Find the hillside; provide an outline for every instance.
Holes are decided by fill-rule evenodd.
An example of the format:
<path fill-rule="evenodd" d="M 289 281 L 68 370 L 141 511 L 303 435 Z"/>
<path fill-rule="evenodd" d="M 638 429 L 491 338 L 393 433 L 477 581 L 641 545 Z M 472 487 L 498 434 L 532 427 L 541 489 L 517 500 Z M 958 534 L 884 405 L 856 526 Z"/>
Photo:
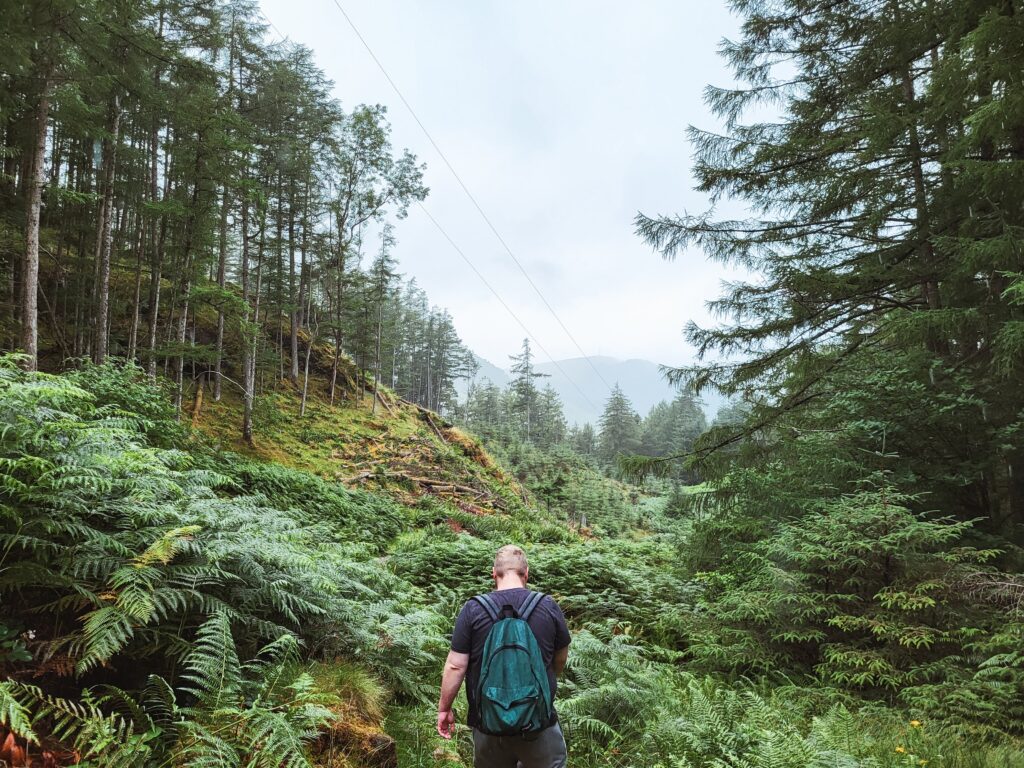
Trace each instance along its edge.
<path fill-rule="evenodd" d="M 525 491 L 496 464 L 477 441 L 437 415 L 382 390 L 376 412 L 372 411 L 373 394 L 342 401 L 333 406 L 317 393 L 309 400 L 304 417 L 298 418 L 302 393 L 286 384 L 264 398 L 261 408 L 262 421 L 251 445 L 240 439 L 241 403 L 237 396 L 228 392 L 218 403 L 207 398 L 198 416 L 193 413 L 192 424 L 211 439 L 217 450 L 230 450 L 264 461 L 269 461 L 311 472 L 349 487 L 385 492 L 403 503 L 412 504 L 426 495 L 451 501 L 466 512 L 477 514 L 523 512 L 526 502 Z"/>
<path fill-rule="evenodd" d="M 531 497 L 479 444 L 435 415 L 382 391 L 375 414 L 371 396 L 329 404 L 318 383 L 299 419 L 299 393 L 286 384 L 265 397 L 257 414 L 258 435 L 251 446 L 238 439 L 242 402 L 228 393 L 218 402 L 192 394 L 191 418 L 179 425 L 162 386 L 153 388 L 133 367 L 91 366 L 60 376 L 21 373 L 11 358 L 0 358 L 0 418 L 5 426 L 4 451 L 37 456 L 25 469 L 4 464 L 9 489 L 17 472 L 47 504 L 23 507 L 13 563 L 65 574 L 85 567 L 77 600 L 70 595 L 47 606 L 45 621 L 1 625 L 7 645 L 0 660 L 12 675 L 0 687 L 9 708 L 0 759 L 20 763 L 38 733 L 36 754 L 58 765 L 88 754 L 101 764 L 155 760 L 168 749 L 203 755 L 208 729 L 238 714 L 224 710 L 220 696 L 235 686 L 250 697 L 268 683 L 260 670 L 232 662 L 237 683 L 214 683 L 204 675 L 220 655 L 267 653 L 291 637 L 308 644 L 300 670 L 310 694 L 276 701 L 317 737 L 305 745 L 317 766 L 392 766 L 429 755 L 430 717 L 420 709 L 434 697 L 445 633 L 461 601 L 485 588 L 492 550 L 511 539 L 529 545 L 537 586 L 559 597 L 575 627 L 598 620 L 613 604 L 623 617 L 643 615 L 656 598 L 648 581 L 623 560 L 624 571 L 606 572 L 606 560 L 615 550 L 577 533 L 531 503 Z M 173 665 L 146 665 L 146 674 L 166 687 L 193 680 L 173 699 L 172 709 L 194 702 L 188 733 L 162 727 L 148 704 L 109 722 L 120 736 L 95 742 L 101 710 L 84 708 L 59 731 L 29 729 L 27 721 L 57 694 L 56 708 L 73 708 L 75 681 L 113 683 L 123 696 L 144 682 L 134 661 L 149 654 L 151 642 L 190 671 L 178 680 Z M 215 564 L 199 590 L 201 610 L 176 601 L 174 582 Z M 87 482 L 80 492 L 45 474 L 54 460 Z M 637 546 L 651 565 L 668 565 L 671 551 L 653 543 Z M 33 577 L 8 571 L 5 584 L 18 584 L 29 601 L 40 587 Z M 124 582 L 115 563 L 147 567 L 144 583 Z M 63 505 L 70 528 L 44 529 L 51 505 Z M 72 553 L 92 536 L 110 540 L 83 560 Z M 230 749 L 251 752 L 245 724 Z M 258 765 L 276 765 L 271 746 L 260 746 Z M 52 663 L 26 663 L 70 642 Z M 90 601 L 106 604 L 109 618 L 99 623 Z M 601 587 L 599 604 L 582 585 L 588 578 Z M 45 442 L 32 437 L 36 419 L 47 425 Z M 298 648 L 281 656 L 293 676 Z M 457 763 L 467 744 L 462 737 L 448 756 Z M 144 608 L 130 602 L 139 590 L 152 596 Z M 169 647 L 161 638 L 175 626 L 180 642 Z M 270 738 L 294 738 L 283 721 Z M 89 518 L 93 505 L 108 509 L 102 518 Z M 139 728 L 150 735 L 128 737 Z"/>
<path fill-rule="evenodd" d="M 251 447 L 237 439 L 242 403 L 229 395 L 218 402 L 193 396 L 192 427 L 178 424 L 162 387 L 151 387 L 135 368 L 90 367 L 62 376 L 21 374 L 11 358 L 0 358 L 0 393 L 7 513 L 20 515 L 19 534 L 7 539 L 1 589 L 20 588 L 17 604 L 37 602 L 42 583 L 21 570 L 33 563 L 55 574 L 85 569 L 77 594 L 45 606 L 43 617 L 0 620 L 0 663 L 9 675 L 0 684 L 0 761 L 15 765 L 64 765 L 91 757 L 96 765 L 149 764 L 170 748 L 212 765 L 208 730 L 239 713 L 225 711 L 225 693 L 276 698 L 265 706 L 289 712 L 290 723 L 241 725 L 240 738 L 229 747 L 270 767 L 311 753 L 317 766 L 396 766 L 396 740 L 384 733 L 383 719 L 397 704 L 423 702 L 436 677 L 443 642 L 444 609 L 422 591 L 432 580 L 428 548 L 460 536 L 571 541 L 576 537 L 531 505 L 527 493 L 501 470 L 477 442 L 428 412 L 385 393 L 374 414 L 370 397 L 331 404 L 314 393 L 299 420 L 299 394 L 286 386 L 271 394 L 260 411 L 258 437 Z M 103 723 L 93 704 L 84 705 L 59 729 L 27 725 L 37 713 L 79 706 L 64 698 L 80 683 L 106 682 L 127 690 L 147 684 L 141 670 L 173 697 L 166 707 L 191 706 L 189 731 L 171 731 L 148 704 Z M 479 588 L 486 575 L 486 551 L 474 550 L 482 559 L 451 583 L 462 593 Z M 290 698 L 264 689 L 275 674 L 310 690 Z M 175 591 L 184 574 L 195 574 L 194 598 L 184 599 Z M 266 744 L 244 742 L 249 728 L 273 728 Z M 18 506 L 34 497 L 11 495 L 16 476 L 23 494 L 42 494 L 46 505 Z M 55 461 L 77 480 L 72 487 L 46 471 Z M 207 678 L 209 667 L 228 653 L 229 671 Z M 44 528 L 56 504 L 68 528 Z M 115 562 L 147 569 L 127 582 Z M 167 654 L 167 663 L 134 664 L 154 651 Z M 316 646 L 297 669 L 300 639 Z M 23 468 L 9 462 L 13 452 L 37 457 Z M 101 534 L 105 543 L 97 550 L 73 552 Z M 239 664 L 257 652 L 266 668 Z M 184 644 L 160 639 L 173 627 Z M 32 435 L 37 422 L 46 425 L 46 439 Z M 141 593 L 149 595 L 143 607 L 130 602 Z M 90 517 L 90 506 L 107 510 L 102 517 Z M 313 741 L 290 728 L 311 729 Z"/>

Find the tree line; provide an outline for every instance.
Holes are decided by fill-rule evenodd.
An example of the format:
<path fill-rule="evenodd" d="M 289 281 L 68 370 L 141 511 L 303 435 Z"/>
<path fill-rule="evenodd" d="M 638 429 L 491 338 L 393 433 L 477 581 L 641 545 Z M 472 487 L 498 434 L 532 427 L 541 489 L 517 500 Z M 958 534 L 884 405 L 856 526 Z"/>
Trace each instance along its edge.
<path fill-rule="evenodd" d="M 190 389 L 208 386 L 217 400 L 225 386 L 235 387 L 244 399 L 243 436 L 251 441 L 254 396 L 265 387 L 288 381 L 307 390 L 311 366 L 325 368 L 327 398 L 373 388 L 382 381 L 421 405 L 441 409 L 452 406 L 454 378 L 464 374 L 469 358 L 446 312 L 432 308 L 420 289 L 401 283 L 395 267 L 393 224 L 428 193 L 417 157 L 393 147 L 385 107 L 367 104 L 345 109 L 330 95 L 332 85 L 301 45 L 268 42 L 257 4 L 248 0 L 110 2 L 6 3 L 0 57 L 0 228 L 0 267 L 4 274 L 3 344 L 24 351 L 30 370 L 41 362 L 87 357 L 100 364 L 113 355 L 137 361 L 153 376 L 160 370 L 172 379 L 178 410 Z M 344 376 L 348 356 L 365 375 Z"/>
<path fill-rule="evenodd" d="M 529 340 L 525 338 L 519 353 L 510 357 L 512 378 L 503 389 L 489 380 L 471 380 L 465 399 L 455 411 L 455 420 L 485 441 L 488 448 L 549 511 L 561 515 L 570 525 L 616 535 L 651 523 L 640 508 L 642 496 L 664 496 L 667 501 L 672 487 L 677 488 L 672 500 L 683 492 L 680 486 L 699 483 L 699 472 L 674 463 L 665 474 L 669 482 L 630 483 L 621 463 L 639 453 L 655 458 L 690 451 L 709 424 L 700 401 L 691 391 L 682 388 L 671 402 L 660 402 L 642 419 L 618 383 L 610 390 L 598 422 L 568 425 L 558 393 L 535 368 L 534 354 Z M 731 404 L 721 410 L 714 423 L 744 410 Z M 668 505 L 676 512 L 680 503 Z"/>
<path fill-rule="evenodd" d="M 607 473 L 618 474 L 619 460 L 639 454 L 649 457 L 667 457 L 688 453 L 709 425 L 700 400 L 692 391 L 682 388 L 671 402 L 659 401 L 643 419 L 636 411 L 631 401 L 617 383 L 612 387 L 596 425 L 586 423 L 569 426 L 557 391 L 549 384 L 539 384 L 548 375 L 536 371 L 534 354 L 529 339 L 524 339 L 519 354 L 510 356 L 512 378 L 504 389 L 487 379 L 470 382 L 465 401 L 457 412 L 458 418 L 471 430 L 485 440 L 498 443 L 528 442 L 543 450 L 564 444 L 580 455 L 591 459 Z M 743 407 L 730 404 L 723 408 L 716 421 L 733 419 L 744 411 Z"/>

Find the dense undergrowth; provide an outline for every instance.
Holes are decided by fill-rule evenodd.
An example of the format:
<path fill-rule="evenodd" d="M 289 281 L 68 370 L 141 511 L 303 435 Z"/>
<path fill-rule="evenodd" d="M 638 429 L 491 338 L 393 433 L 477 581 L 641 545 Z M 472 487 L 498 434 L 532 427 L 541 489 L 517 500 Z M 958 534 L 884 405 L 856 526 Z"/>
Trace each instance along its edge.
<path fill-rule="evenodd" d="M 359 741 L 380 722 L 397 743 L 400 766 L 423 766 L 468 759 L 468 734 L 462 729 L 452 746 L 433 735 L 431 714 L 447 632 L 463 600 L 486 587 L 487 563 L 499 542 L 522 541 L 530 551 L 534 585 L 561 601 L 575 634 L 559 705 L 575 766 L 1018 766 L 1018 624 L 991 625 L 997 614 L 946 596 L 916 631 L 939 633 L 941 642 L 890 643 L 894 655 L 878 652 L 900 677 L 854 680 L 858 649 L 833 642 L 820 668 L 797 673 L 800 651 L 820 633 L 839 630 L 865 653 L 858 631 L 887 615 L 891 625 L 933 595 L 964 564 L 987 558 L 982 549 L 948 547 L 963 525 L 919 519 L 877 492 L 829 506 L 747 555 L 753 580 L 730 589 L 728 572 L 695 572 L 693 546 L 707 540 L 709 520 L 676 519 L 650 499 L 604 525 L 622 534 L 587 538 L 542 513 L 473 515 L 440 498 L 424 497 L 410 506 L 290 467 L 213 450 L 208 440 L 179 426 L 166 398 L 133 367 L 87 366 L 60 376 L 23 373 L 9 357 L 0 365 L 0 495 L 0 722 L 34 753 L 79 754 L 86 765 L 357 765 L 366 758 Z M 825 589 L 829 568 L 813 558 L 822 536 L 847 537 L 879 503 L 889 510 L 881 540 L 924 574 L 855 611 L 845 594 L 875 587 L 856 574 Z M 773 615 L 788 612 L 801 617 L 800 633 L 772 638 Z M 971 614 L 970 630 L 949 629 L 960 609 Z M 990 707 L 970 712 L 971 700 Z"/>
<path fill-rule="evenodd" d="M 330 717 L 332 692 L 318 692 L 298 659 L 356 657 L 403 697 L 424 696 L 441 639 L 436 614 L 422 607 L 414 588 L 375 562 L 383 539 L 399 530 L 402 509 L 379 496 L 330 488 L 299 472 L 184 448 L 189 447 L 164 400 L 131 370 L 93 369 L 63 377 L 20 374 L 8 358 L 2 370 L 4 514 L 0 571 L 3 625 L 19 630 L 18 653 L 0 657 L 5 669 L 3 724 L 32 741 L 48 733 L 104 766 L 123 758 L 128 763 L 202 760 L 255 765 L 305 764 L 306 746 Z M 78 697 L 83 683 L 94 691 Z"/>

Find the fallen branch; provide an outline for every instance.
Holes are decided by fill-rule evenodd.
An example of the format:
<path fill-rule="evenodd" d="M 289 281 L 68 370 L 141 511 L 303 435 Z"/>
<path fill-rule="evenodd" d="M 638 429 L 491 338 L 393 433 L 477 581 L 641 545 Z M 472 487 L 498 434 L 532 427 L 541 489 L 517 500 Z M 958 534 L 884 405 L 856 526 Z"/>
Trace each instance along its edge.
<path fill-rule="evenodd" d="M 417 410 L 422 419 L 429 425 L 434 432 L 443 442 L 448 443 L 448 439 L 441 429 L 437 425 L 434 421 L 433 416 L 433 412 L 426 408 L 414 402 L 402 398 L 400 401 Z"/>
<path fill-rule="evenodd" d="M 422 414 L 427 423 L 442 442 L 447 443 L 448 441 L 447 437 L 442 432 L 434 422 L 429 412 L 423 409 Z"/>
<path fill-rule="evenodd" d="M 373 476 L 375 474 L 372 470 L 367 470 L 350 477 L 339 478 L 340 482 L 347 483 L 359 482 Z"/>
<path fill-rule="evenodd" d="M 380 391 L 375 385 L 374 390 L 374 397 L 378 400 L 391 416 L 395 416 L 395 413 L 392 407 L 380 392 Z"/>
<path fill-rule="evenodd" d="M 451 488 L 453 492 L 467 493 L 478 497 L 483 496 L 490 496 L 494 495 L 488 491 L 443 480 L 435 480 L 431 478 L 423 477 L 411 476 L 404 473 L 399 473 L 391 472 L 390 475 L 399 477 L 418 484 L 430 487 L 446 487 Z"/>
<path fill-rule="evenodd" d="M 475 502 L 488 504 L 495 509 L 502 511 L 508 511 L 505 500 L 486 489 L 477 488 L 450 481 L 415 475 L 397 470 L 379 471 L 375 466 L 347 477 L 336 476 L 340 482 L 348 484 L 357 483 L 373 478 L 378 478 L 405 481 L 419 486 L 431 494 L 451 498 L 457 505 L 466 507 L 475 514 L 482 514 L 486 511 Z M 472 501 L 466 500 L 467 495 Z"/>

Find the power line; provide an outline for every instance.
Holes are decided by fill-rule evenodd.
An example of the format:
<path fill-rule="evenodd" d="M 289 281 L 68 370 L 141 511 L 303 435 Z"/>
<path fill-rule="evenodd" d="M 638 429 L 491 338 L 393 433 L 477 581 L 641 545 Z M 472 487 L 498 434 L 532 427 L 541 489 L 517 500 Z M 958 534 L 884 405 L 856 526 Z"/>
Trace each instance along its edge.
<path fill-rule="evenodd" d="M 338 0 L 332 0 L 338 9 L 413 118 L 487 225 L 546 307 L 576 348 L 608 390 L 612 389 L 591 359 L 584 351 L 518 259 L 457 172 L 385 68 Z"/>
<path fill-rule="evenodd" d="M 274 23 L 258 3 L 255 7 L 256 11 L 266 22 L 268 26 L 276 32 L 280 39 L 277 43 L 282 43 L 287 41 L 288 37 L 282 33 L 278 27 Z"/>
<path fill-rule="evenodd" d="M 509 314 L 519 325 L 527 335 L 562 375 L 579 393 L 591 408 L 598 409 L 595 405 L 570 376 L 563 370 L 559 364 L 547 351 L 491 284 L 487 280 L 475 265 L 434 217 L 430 213 L 420 201 L 418 205 L 423 212 L 482 282 L 501 304 Z"/>
<path fill-rule="evenodd" d="M 429 212 L 422 202 L 416 201 L 419 207 L 435 227 L 448 242 L 484 285 L 494 296 L 508 313 L 522 329 L 526 335 L 547 358 L 560 374 L 566 379 L 594 411 L 599 409 L 576 382 L 561 366 L 540 342 L 537 338 L 484 276 L 473 262 L 435 218 Z M 462 186 L 467 195 L 473 200 L 472 196 L 443 154 L 417 116 L 403 96 L 382 65 L 347 15 L 342 7 L 339 4 L 338 7 L 349 23 L 353 30 L 399 96 L 433 146 Z M 265 12 L 260 8 L 260 13 L 271 27 L 284 39 L 285 37 L 276 26 Z M 611 388 L 604 379 L 596 368 L 593 368 L 605 385 L 610 390 Z M 491 224 L 491 227 L 500 240 L 501 238 Z M 581 354 L 590 362 L 584 353 L 580 350 Z M 481 209 L 477 206 L 481 214 L 486 218 Z M 549 305 L 548 307 L 549 311 L 553 312 Z M 505 244 L 507 251 L 509 247 Z M 530 280 L 528 274 L 526 279 Z M 535 284 L 533 289 L 537 290 Z M 530 284 L 533 285 L 532 279 Z M 591 367 L 594 367 L 591 362 Z"/>
<path fill-rule="evenodd" d="M 261 13 L 264 17 L 268 23 L 271 28 L 276 32 L 281 39 L 279 42 L 286 42 L 288 39 L 266 15 L 266 14 L 262 12 L 262 9 L 260 9 Z"/>

